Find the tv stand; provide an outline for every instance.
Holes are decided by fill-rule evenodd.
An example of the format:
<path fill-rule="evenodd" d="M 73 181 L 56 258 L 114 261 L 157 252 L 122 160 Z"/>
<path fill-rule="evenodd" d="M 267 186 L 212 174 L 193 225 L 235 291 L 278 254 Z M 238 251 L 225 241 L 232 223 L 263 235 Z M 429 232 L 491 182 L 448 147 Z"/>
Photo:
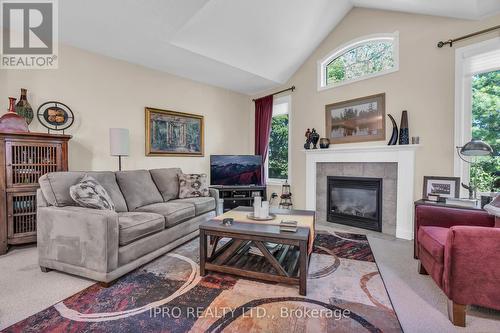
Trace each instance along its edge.
<path fill-rule="evenodd" d="M 245 206 L 249 207 L 253 206 L 254 201 L 254 197 L 259 196 L 266 200 L 266 186 L 252 185 L 247 185 L 243 186 L 209 186 L 219 191 L 219 198 L 223 200 L 223 212 L 225 212 L 235 208 L 239 206 Z"/>

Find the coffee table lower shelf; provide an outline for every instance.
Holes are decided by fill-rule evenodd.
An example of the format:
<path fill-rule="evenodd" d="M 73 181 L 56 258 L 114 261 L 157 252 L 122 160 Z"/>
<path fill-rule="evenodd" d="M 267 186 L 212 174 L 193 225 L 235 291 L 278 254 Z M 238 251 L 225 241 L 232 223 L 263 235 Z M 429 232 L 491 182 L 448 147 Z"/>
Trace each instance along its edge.
<path fill-rule="evenodd" d="M 287 238 L 287 234 L 281 234 L 279 238 L 274 235 L 274 237 L 237 233 L 233 233 L 226 231 L 207 230 L 200 226 L 200 273 L 203 277 L 207 271 L 219 272 L 249 278 L 287 284 L 299 285 L 299 294 L 306 296 L 306 281 L 309 257 L 308 252 L 308 237 L 301 237 L 304 239 L 297 239 Z M 252 247 L 258 249 L 262 255 L 258 255 L 250 252 Z M 272 250 L 265 244 L 275 244 Z"/>

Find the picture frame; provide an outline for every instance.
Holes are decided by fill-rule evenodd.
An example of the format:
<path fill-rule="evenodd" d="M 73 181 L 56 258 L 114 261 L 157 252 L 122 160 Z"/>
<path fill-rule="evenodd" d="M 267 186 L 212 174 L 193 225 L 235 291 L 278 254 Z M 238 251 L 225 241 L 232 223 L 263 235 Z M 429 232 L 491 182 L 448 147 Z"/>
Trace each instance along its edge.
<path fill-rule="evenodd" d="M 146 107 L 145 110 L 145 136 L 146 156 L 193 156 L 204 157 L 204 117 L 200 115 Z"/>
<path fill-rule="evenodd" d="M 452 177 L 430 176 L 424 176 L 423 187 L 423 191 L 422 195 L 423 199 L 427 199 L 429 194 L 435 195 L 439 195 L 439 197 L 448 198 L 459 198 L 460 192 L 460 177 Z"/>
<path fill-rule="evenodd" d="M 380 94 L 372 95 L 331 104 L 325 105 L 325 111 L 326 135 L 332 144 L 374 141 L 382 141 L 386 139 L 386 122 L 385 99 L 385 92 Z"/>

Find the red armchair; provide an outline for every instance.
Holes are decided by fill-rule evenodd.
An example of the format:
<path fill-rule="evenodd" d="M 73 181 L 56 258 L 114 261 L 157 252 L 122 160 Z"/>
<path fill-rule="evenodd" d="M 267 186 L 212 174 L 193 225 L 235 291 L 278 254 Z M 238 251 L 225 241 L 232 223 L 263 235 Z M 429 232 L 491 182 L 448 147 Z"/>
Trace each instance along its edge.
<path fill-rule="evenodd" d="M 432 278 L 448 297 L 448 315 L 453 324 L 459 326 L 465 326 L 466 305 L 472 304 L 500 310 L 500 228 L 495 228 L 495 218 L 484 211 L 428 205 L 415 205 L 415 257 L 419 259 L 419 274 L 429 274 Z"/>

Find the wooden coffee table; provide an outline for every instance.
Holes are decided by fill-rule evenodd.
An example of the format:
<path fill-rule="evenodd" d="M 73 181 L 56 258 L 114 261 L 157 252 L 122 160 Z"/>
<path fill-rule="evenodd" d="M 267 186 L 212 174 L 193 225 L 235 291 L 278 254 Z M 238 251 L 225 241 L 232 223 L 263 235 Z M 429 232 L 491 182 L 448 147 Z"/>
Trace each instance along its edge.
<path fill-rule="evenodd" d="M 235 222 L 230 226 L 225 226 L 218 220 L 211 220 L 200 224 L 200 273 L 203 277 L 207 271 L 213 271 L 268 281 L 299 285 L 299 295 L 306 295 L 307 274 L 309 261 L 309 246 L 310 228 L 304 227 L 298 227 L 296 232 L 285 232 L 279 230 L 279 226 L 262 223 Z M 285 213 L 297 215 L 305 215 L 311 218 L 314 224 L 314 211 L 288 210 L 275 210 L 271 212 L 282 214 Z M 252 254 L 248 251 L 253 247 L 259 249 L 263 256 Z M 234 210 L 250 212 L 251 208 L 239 207 Z M 230 239 L 224 243 L 222 239 Z"/>

